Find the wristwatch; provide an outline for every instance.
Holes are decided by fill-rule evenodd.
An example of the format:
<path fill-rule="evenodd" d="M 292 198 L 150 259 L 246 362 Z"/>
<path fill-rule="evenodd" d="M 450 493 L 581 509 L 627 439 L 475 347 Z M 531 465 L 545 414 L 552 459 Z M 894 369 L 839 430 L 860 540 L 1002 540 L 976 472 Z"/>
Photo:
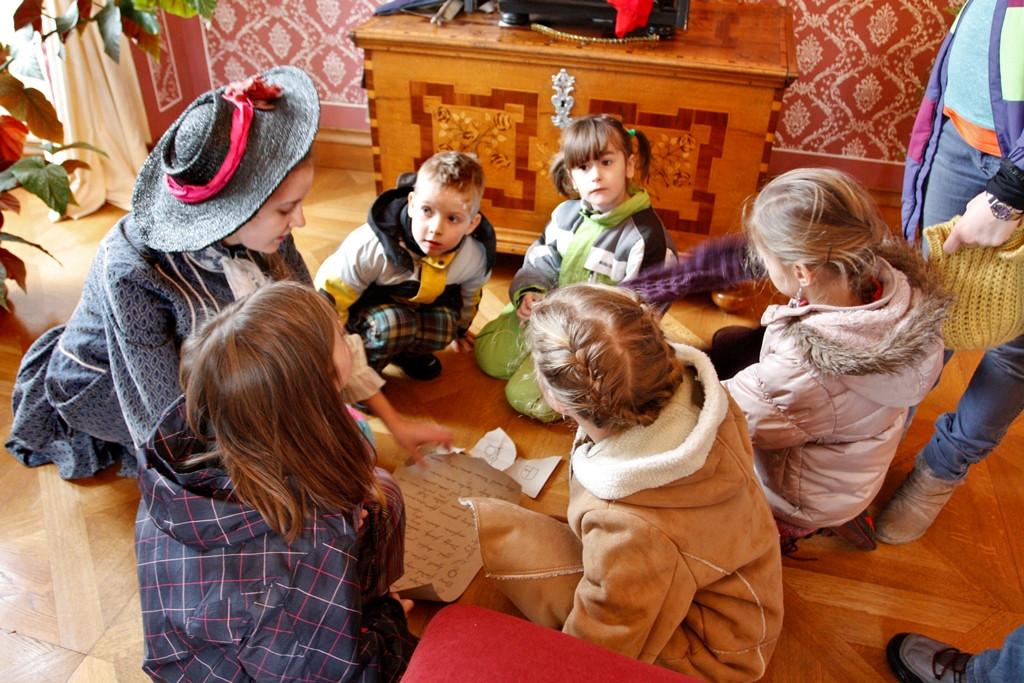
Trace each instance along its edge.
<path fill-rule="evenodd" d="M 993 216 L 998 220 L 1007 221 L 1016 221 L 1021 219 L 1024 214 L 1024 210 L 1017 209 L 1007 204 L 991 193 L 986 193 L 986 198 Z"/>

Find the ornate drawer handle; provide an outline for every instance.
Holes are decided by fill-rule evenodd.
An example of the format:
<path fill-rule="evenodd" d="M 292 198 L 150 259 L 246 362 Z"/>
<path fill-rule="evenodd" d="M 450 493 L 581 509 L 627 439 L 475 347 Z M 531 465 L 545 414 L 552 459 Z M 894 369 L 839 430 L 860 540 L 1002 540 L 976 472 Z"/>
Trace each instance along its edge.
<path fill-rule="evenodd" d="M 563 68 L 556 74 L 551 76 L 552 88 L 556 93 L 550 98 L 556 112 L 551 118 L 554 125 L 560 129 L 566 127 L 571 121 L 571 111 L 575 103 L 575 99 L 571 94 L 574 89 L 575 79 Z"/>

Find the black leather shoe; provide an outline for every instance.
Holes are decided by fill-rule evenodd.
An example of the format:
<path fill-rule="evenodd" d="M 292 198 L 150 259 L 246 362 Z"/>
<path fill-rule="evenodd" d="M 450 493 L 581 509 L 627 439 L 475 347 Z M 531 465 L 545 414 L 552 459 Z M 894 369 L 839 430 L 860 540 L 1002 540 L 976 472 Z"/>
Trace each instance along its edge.
<path fill-rule="evenodd" d="M 973 654 L 963 652 L 952 646 L 917 633 L 901 633 L 894 636 L 889 642 L 886 649 L 886 656 L 890 667 L 902 683 L 929 683 L 936 680 L 942 683 L 967 683 L 966 666 Z"/>
<path fill-rule="evenodd" d="M 415 354 L 406 352 L 398 354 L 390 361 L 400 368 L 408 376 L 413 379 L 423 381 L 434 379 L 440 375 L 442 367 L 439 359 L 434 354 Z"/>

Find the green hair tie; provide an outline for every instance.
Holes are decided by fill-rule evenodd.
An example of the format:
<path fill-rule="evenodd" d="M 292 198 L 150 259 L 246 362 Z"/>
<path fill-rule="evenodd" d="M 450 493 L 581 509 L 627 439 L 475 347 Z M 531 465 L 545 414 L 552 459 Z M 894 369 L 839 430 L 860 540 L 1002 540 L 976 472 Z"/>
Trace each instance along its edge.
<path fill-rule="evenodd" d="M 635 137 L 636 131 L 635 129 L 631 128 L 626 131 L 630 137 Z"/>

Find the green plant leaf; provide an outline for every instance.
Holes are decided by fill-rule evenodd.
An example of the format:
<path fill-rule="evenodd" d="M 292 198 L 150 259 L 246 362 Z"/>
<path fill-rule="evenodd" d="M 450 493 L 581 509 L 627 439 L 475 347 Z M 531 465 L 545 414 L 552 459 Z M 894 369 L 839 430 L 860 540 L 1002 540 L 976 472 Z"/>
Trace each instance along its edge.
<path fill-rule="evenodd" d="M 59 119 L 53 106 L 42 92 L 33 88 L 27 88 L 24 93 L 26 98 L 26 122 L 31 132 L 40 138 L 62 143 L 64 136 L 63 126 Z"/>
<path fill-rule="evenodd" d="M 55 20 L 56 28 L 62 41 L 66 39 L 67 33 L 79 23 L 79 10 L 77 4 L 72 4 L 64 15 L 58 16 Z"/>
<path fill-rule="evenodd" d="M 63 145 L 43 141 L 40 145 L 46 152 L 54 154 L 70 149 L 86 149 L 92 151 L 109 158 L 109 155 L 103 150 L 85 142 L 78 141 Z"/>
<path fill-rule="evenodd" d="M 133 22 L 139 26 L 143 32 L 149 35 L 158 35 L 160 30 L 159 23 L 155 11 L 143 11 L 138 9 L 132 0 L 119 0 L 118 5 L 121 15 L 122 25 L 126 24 L 126 20 Z"/>
<path fill-rule="evenodd" d="M 34 31 L 38 32 L 42 32 L 42 6 L 43 0 L 24 0 L 19 7 L 15 10 L 13 20 L 13 28 L 17 30 L 27 25 L 31 25 Z"/>
<path fill-rule="evenodd" d="M 37 46 L 35 38 L 36 34 L 30 26 L 26 26 L 15 33 L 11 46 L 11 59 L 10 70 L 13 75 L 44 81 L 45 77 L 37 59 Z"/>
<path fill-rule="evenodd" d="M 5 270 L 4 279 L 13 279 L 23 291 L 26 291 L 26 277 L 27 271 L 23 260 L 8 250 L 0 248 L 0 266 Z"/>
<path fill-rule="evenodd" d="M 20 159 L 23 154 L 25 141 L 28 131 L 27 125 L 11 116 L 0 116 L 0 167 L 5 168 Z"/>
<path fill-rule="evenodd" d="M 26 120 L 26 100 L 24 94 L 25 87 L 23 83 L 8 71 L 2 71 L 0 74 L 0 105 L 4 108 L 15 118 L 21 121 Z"/>
<path fill-rule="evenodd" d="M 21 204 L 19 199 L 12 193 L 5 191 L 0 193 L 0 211 L 5 210 L 20 213 Z M 2 226 L 2 221 L 0 221 L 0 226 Z"/>
<path fill-rule="evenodd" d="M 97 13 L 95 19 L 104 44 L 104 52 L 116 62 L 119 63 L 120 47 L 120 39 L 122 28 L 120 10 L 116 0 L 107 0 L 107 4 Z"/>
<path fill-rule="evenodd" d="M 55 256 L 39 244 L 30 241 L 13 234 L 5 232 L 0 232 L 0 242 L 5 241 L 22 244 L 35 248 L 48 256 L 58 263 L 62 263 Z"/>
<path fill-rule="evenodd" d="M 188 18 L 195 16 L 198 12 L 197 3 L 193 0 L 156 0 L 155 3 L 159 8 L 173 15 Z"/>
<path fill-rule="evenodd" d="M 12 170 L 9 168 L 0 173 L 0 191 L 7 191 L 18 186 L 18 182 Z M 2 214 L 0 214 L 0 226 L 2 226 Z"/>
<path fill-rule="evenodd" d="M 160 40 L 159 35 L 152 35 L 146 32 L 140 25 L 128 18 L 122 15 L 122 28 L 125 35 L 141 49 L 155 59 L 159 61 L 160 55 Z"/>
<path fill-rule="evenodd" d="M 70 188 L 70 181 L 67 171 L 60 165 L 47 162 L 39 157 L 28 157 L 14 164 L 10 169 L 20 184 L 27 190 L 38 197 L 49 207 L 63 216 L 66 212 L 71 195 Z"/>
<path fill-rule="evenodd" d="M 206 19 L 211 19 L 216 8 L 217 0 L 196 0 L 196 6 L 200 15 Z"/>

